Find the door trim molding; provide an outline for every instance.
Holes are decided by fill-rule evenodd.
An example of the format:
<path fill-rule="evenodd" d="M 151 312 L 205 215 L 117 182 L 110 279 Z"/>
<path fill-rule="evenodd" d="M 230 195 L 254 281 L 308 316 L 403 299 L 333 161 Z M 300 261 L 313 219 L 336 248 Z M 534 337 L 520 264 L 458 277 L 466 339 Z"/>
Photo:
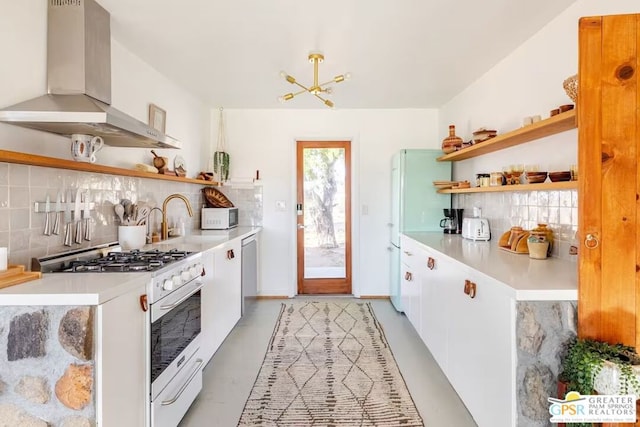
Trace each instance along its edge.
<path fill-rule="evenodd" d="M 345 148 L 345 175 L 346 179 L 345 186 L 345 229 L 345 278 L 335 279 L 326 278 L 306 279 L 313 282 L 326 284 L 330 286 L 341 282 L 348 285 L 348 290 L 345 294 L 353 295 L 353 282 L 352 278 L 353 264 L 353 227 L 352 204 L 354 196 L 352 191 L 353 169 L 352 151 L 354 143 L 352 139 L 335 140 L 319 139 L 315 140 L 303 139 L 295 139 L 295 154 L 295 204 L 304 199 L 303 194 L 302 175 L 298 176 L 298 167 L 302 162 L 302 152 L 304 148 Z M 299 217 L 296 213 L 294 222 L 296 241 L 295 259 L 296 271 L 295 289 L 297 295 L 303 295 L 302 282 L 304 278 L 304 256 L 299 256 L 303 246 L 302 231 L 297 228 Z"/>

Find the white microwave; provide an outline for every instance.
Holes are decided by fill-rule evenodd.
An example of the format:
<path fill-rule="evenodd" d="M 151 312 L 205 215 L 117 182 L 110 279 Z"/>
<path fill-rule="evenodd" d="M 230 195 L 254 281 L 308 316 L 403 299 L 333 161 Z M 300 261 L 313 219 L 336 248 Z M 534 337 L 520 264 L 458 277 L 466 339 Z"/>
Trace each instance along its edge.
<path fill-rule="evenodd" d="M 234 207 L 230 208 L 201 208 L 201 229 L 206 230 L 220 230 L 233 228 L 238 226 L 238 208 Z"/>

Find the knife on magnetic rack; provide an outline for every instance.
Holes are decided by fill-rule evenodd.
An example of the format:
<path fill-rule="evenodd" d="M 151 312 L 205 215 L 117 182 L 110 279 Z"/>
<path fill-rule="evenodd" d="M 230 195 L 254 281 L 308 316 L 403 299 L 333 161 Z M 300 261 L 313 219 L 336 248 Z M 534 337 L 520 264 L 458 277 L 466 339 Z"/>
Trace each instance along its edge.
<path fill-rule="evenodd" d="M 72 230 L 71 205 L 71 190 L 66 190 L 65 202 L 64 219 L 65 223 L 65 227 L 64 246 L 72 246 L 73 241 Z"/>
<path fill-rule="evenodd" d="M 49 214 L 51 209 L 50 208 L 50 197 L 47 193 L 45 205 L 45 222 L 43 234 L 49 236 L 47 235 L 51 235 L 51 230 Z"/>
<path fill-rule="evenodd" d="M 56 197 L 55 211 L 54 220 L 54 224 L 52 233 L 55 235 L 59 235 L 60 233 L 60 228 L 61 206 L 61 193 L 59 190 Z"/>
<path fill-rule="evenodd" d="M 81 190 L 78 188 L 76 191 L 76 197 L 74 203 L 74 211 L 75 231 L 75 235 L 74 242 L 79 244 L 82 243 L 83 236 L 82 231 L 82 223 L 80 215 L 81 215 Z"/>
<path fill-rule="evenodd" d="M 90 220 L 91 222 L 90 211 L 90 193 L 88 190 L 85 194 L 84 207 L 83 217 L 85 222 L 84 229 L 84 240 L 90 241 L 92 237 L 91 232 L 91 225 Z"/>

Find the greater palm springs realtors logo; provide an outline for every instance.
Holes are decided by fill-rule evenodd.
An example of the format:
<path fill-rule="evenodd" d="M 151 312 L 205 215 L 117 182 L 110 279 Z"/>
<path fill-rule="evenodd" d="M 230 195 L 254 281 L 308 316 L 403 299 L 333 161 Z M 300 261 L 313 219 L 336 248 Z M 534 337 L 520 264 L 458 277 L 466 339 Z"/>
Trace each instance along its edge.
<path fill-rule="evenodd" d="M 580 395 L 578 392 L 572 391 L 566 394 L 565 400 L 557 399 L 550 397 L 547 399 L 551 404 L 549 410 L 551 416 L 550 420 L 552 423 L 601 422 L 623 422 L 636 423 L 636 396 L 632 395 Z"/>

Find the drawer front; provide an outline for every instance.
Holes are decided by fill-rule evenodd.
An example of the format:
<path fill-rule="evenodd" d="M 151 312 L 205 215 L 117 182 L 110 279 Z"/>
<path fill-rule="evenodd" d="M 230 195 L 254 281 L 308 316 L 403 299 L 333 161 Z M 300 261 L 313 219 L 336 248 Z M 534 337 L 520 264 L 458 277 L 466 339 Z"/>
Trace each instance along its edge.
<path fill-rule="evenodd" d="M 185 367 L 173 378 L 171 382 L 158 396 L 151 404 L 151 413 L 152 425 L 155 427 L 176 427 L 199 393 L 202 388 L 202 370 L 204 365 L 202 359 L 194 356 L 189 361 Z"/>

